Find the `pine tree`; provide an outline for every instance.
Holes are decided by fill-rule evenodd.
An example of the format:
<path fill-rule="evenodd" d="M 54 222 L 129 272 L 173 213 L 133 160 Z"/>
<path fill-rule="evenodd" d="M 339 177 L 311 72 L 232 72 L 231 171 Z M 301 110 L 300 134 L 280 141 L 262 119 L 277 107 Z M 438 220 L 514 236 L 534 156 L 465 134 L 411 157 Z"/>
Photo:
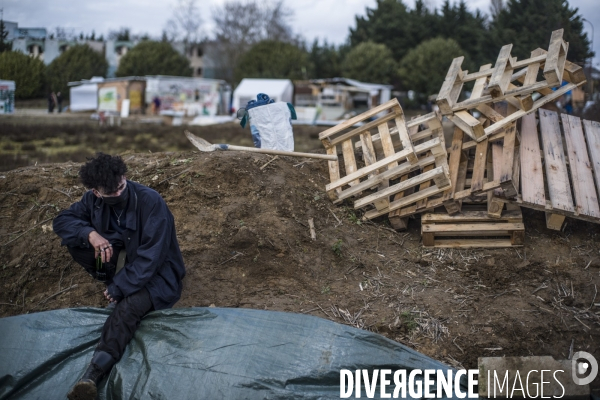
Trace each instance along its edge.
<path fill-rule="evenodd" d="M 578 12 L 578 8 L 570 8 L 567 0 L 509 0 L 506 5 L 491 24 L 492 45 L 488 47 L 490 51 L 488 58 L 492 62 L 496 58 L 501 46 L 512 42 L 513 46 L 511 54 L 521 59 L 530 57 L 531 51 L 539 47 L 547 50 L 552 31 L 559 29 L 564 29 L 563 39 L 569 43 L 567 58 L 572 62 L 582 63 L 592 55 L 589 39 L 583 31 L 582 17 Z"/>
<path fill-rule="evenodd" d="M 11 51 L 12 49 L 12 42 L 7 41 L 8 33 L 8 32 L 4 23 L 3 19 L 0 19 L 0 53 L 7 51 Z"/>

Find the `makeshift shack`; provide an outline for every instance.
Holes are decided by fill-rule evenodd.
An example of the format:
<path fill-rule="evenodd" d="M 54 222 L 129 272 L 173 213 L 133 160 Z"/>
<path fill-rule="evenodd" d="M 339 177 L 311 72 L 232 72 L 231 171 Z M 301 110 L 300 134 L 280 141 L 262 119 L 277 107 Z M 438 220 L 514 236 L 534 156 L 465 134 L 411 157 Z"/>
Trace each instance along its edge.
<path fill-rule="evenodd" d="M 199 78 L 167 76 L 146 76 L 145 104 L 151 104 L 154 98 L 158 97 L 160 101 L 160 112 L 169 111 L 183 112 L 188 116 L 198 116 L 196 115 L 211 117 L 217 115 L 225 115 L 229 114 L 229 101 L 231 94 L 231 88 L 225 81 L 219 80 Z"/>
<path fill-rule="evenodd" d="M 77 82 L 71 82 L 68 84 L 70 87 L 70 112 L 93 111 L 98 110 L 98 83 L 103 82 L 105 78 L 99 77 L 92 77 L 92 80 L 84 80 Z"/>
<path fill-rule="evenodd" d="M 291 80 L 283 79 L 252 79 L 244 78 L 235 89 L 233 94 L 232 107 L 234 112 L 243 107 L 251 100 L 256 100 L 256 96 L 260 93 L 266 94 L 276 102 L 286 102 L 293 103 L 293 98 L 294 86 Z"/>
<path fill-rule="evenodd" d="M 327 123 L 327 121 L 338 121 L 363 112 L 386 102 L 391 99 L 391 85 L 367 83 L 345 78 L 332 78 L 330 79 L 319 79 L 295 82 L 295 92 L 294 101 L 299 121 L 304 120 L 305 123 Z"/>
<path fill-rule="evenodd" d="M 98 111 L 121 113 L 121 115 L 136 114 L 142 114 L 144 111 L 144 105 L 143 100 L 146 87 L 146 80 L 142 77 L 125 77 L 121 78 L 110 78 L 98 83 Z M 124 113 L 123 106 L 127 107 L 128 102 L 129 111 Z M 125 103 L 124 100 L 130 100 Z"/>
<path fill-rule="evenodd" d="M 0 80 L 0 114 L 8 114 L 14 112 L 15 100 L 15 94 L 16 86 L 14 81 Z"/>

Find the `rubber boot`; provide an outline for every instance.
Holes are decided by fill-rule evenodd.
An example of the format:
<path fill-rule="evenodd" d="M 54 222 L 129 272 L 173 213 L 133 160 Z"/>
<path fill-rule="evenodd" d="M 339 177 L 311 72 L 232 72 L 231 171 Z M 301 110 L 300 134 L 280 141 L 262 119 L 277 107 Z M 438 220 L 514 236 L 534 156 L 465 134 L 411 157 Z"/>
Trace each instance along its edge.
<path fill-rule="evenodd" d="M 97 386 L 100 381 L 110 370 L 115 363 L 115 361 L 110 354 L 102 351 L 96 351 L 93 356 L 91 361 L 83 376 L 71 390 L 67 396 L 69 400 L 96 400 L 97 396 Z"/>

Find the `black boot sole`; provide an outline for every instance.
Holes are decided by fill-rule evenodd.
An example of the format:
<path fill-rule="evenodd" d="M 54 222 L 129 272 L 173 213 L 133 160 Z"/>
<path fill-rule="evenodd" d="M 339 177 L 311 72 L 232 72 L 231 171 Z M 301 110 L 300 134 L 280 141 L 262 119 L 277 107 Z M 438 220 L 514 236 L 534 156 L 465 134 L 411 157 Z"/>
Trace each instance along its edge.
<path fill-rule="evenodd" d="M 97 396 L 97 389 L 96 385 L 92 382 L 78 382 L 72 389 L 68 394 L 67 397 L 70 400 L 96 400 Z"/>

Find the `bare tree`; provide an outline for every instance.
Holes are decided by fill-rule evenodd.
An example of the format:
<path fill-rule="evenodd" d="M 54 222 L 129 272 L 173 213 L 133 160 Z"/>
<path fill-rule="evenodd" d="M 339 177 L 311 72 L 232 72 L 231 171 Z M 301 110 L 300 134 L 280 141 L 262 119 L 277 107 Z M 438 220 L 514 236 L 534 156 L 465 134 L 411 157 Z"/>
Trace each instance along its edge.
<path fill-rule="evenodd" d="M 504 0 L 490 0 L 490 12 L 493 20 L 495 20 L 503 9 L 504 9 Z"/>
<path fill-rule="evenodd" d="M 214 44 L 208 47 L 205 53 L 209 57 L 217 71 L 217 77 L 231 81 L 233 77 L 233 72 L 241 56 L 255 44 L 265 39 L 284 41 L 295 41 L 289 21 L 293 15 L 293 11 L 285 7 L 282 0 L 273 3 L 254 0 L 229 0 L 222 6 L 213 10 L 213 19 L 215 26 Z"/>
<path fill-rule="evenodd" d="M 200 28 L 202 24 L 202 20 L 200 14 L 197 4 L 197 0 L 177 0 L 173 10 L 172 18 L 167 21 L 166 28 L 166 35 L 171 41 L 175 41 L 179 40 L 183 41 L 186 47 L 186 52 L 193 45 L 198 43 L 201 39 L 201 32 Z"/>

